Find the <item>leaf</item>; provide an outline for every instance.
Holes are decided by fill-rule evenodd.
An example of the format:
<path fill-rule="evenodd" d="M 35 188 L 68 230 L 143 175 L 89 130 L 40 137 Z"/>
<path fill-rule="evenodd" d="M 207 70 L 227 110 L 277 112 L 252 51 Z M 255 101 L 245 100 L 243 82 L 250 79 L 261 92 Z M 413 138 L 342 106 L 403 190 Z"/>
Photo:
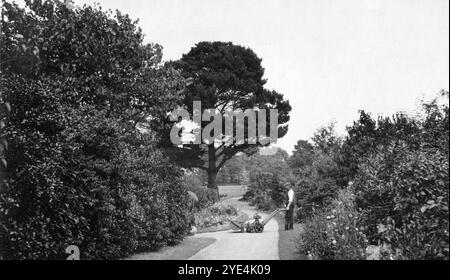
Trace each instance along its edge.
<path fill-rule="evenodd" d="M 386 226 L 382 224 L 379 224 L 377 225 L 378 233 L 382 233 L 386 231 L 387 229 L 387 227 Z"/>

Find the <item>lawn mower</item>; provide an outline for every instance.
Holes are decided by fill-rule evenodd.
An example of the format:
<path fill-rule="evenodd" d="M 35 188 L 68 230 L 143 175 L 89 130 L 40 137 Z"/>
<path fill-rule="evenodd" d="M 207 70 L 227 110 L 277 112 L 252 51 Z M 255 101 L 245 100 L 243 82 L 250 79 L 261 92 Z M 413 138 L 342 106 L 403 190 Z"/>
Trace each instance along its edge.
<path fill-rule="evenodd" d="M 257 233 L 263 232 L 264 228 L 265 225 L 277 214 L 282 211 L 286 211 L 286 209 L 284 208 L 280 208 L 275 210 L 267 216 L 264 220 L 260 221 L 261 219 L 261 215 L 257 213 L 256 212 L 253 216 L 253 220 L 251 220 L 244 222 L 230 221 L 233 225 L 239 229 L 240 229 L 240 232 Z"/>

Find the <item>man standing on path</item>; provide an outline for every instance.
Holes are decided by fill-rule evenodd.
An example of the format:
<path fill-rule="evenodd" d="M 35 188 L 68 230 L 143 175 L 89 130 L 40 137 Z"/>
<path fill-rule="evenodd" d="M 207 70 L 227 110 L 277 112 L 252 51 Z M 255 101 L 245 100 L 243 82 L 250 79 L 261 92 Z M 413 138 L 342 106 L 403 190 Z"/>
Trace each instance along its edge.
<path fill-rule="evenodd" d="M 286 206 L 285 223 L 285 230 L 291 230 L 293 229 L 294 219 L 294 209 L 295 205 L 294 200 L 294 191 L 291 183 L 285 183 L 285 188 L 287 192 L 287 200 L 288 202 Z"/>

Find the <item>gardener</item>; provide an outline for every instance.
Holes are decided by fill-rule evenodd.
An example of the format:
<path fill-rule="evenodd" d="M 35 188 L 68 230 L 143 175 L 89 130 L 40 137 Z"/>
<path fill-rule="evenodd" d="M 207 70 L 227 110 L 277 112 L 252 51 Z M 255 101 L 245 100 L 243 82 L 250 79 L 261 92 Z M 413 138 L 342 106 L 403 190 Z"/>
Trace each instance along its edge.
<path fill-rule="evenodd" d="M 294 199 L 294 192 L 291 182 L 290 184 L 289 182 L 284 184 L 285 188 L 287 192 L 287 200 L 288 202 L 286 206 L 285 223 L 285 230 L 291 230 L 293 229 L 294 219 L 294 206 L 295 208 Z"/>

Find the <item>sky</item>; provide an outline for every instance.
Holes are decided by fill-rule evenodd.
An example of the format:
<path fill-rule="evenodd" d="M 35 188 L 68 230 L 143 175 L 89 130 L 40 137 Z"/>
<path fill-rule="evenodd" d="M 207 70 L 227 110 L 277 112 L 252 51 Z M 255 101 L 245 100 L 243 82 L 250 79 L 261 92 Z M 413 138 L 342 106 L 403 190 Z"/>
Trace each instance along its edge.
<path fill-rule="evenodd" d="M 199 41 L 228 41 L 251 48 L 263 59 L 262 64 L 265 69 L 266 87 L 282 93 L 292 106 L 291 118 L 287 135 L 275 144 L 290 153 L 299 139 L 310 139 L 318 128 L 334 121 L 339 134 L 344 135 L 346 126 L 350 126 L 358 117 L 358 110 L 364 109 L 376 116 L 380 114 L 388 116 L 398 111 L 410 112 L 417 108 L 419 99 L 431 99 L 442 89 L 449 89 L 449 0 L 441 0 L 265 0 L 96 0 L 104 9 L 117 9 L 135 19 L 139 19 L 139 25 L 146 36 L 144 41 L 158 43 L 163 46 L 164 60 L 177 60 Z M 75 5 L 94 4 L 89 0 L 74 0 Z"/>

